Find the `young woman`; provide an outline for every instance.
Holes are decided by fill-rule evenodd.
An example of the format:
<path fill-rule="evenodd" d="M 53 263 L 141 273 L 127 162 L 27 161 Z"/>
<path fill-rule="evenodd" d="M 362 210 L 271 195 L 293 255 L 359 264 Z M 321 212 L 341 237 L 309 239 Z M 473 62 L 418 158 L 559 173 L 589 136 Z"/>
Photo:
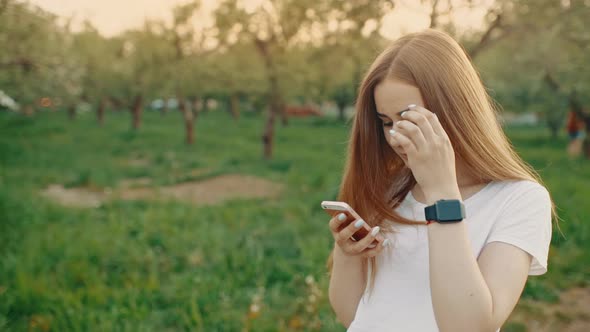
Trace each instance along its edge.
<path fill-rule="evenodd" d="M 400 38 L 376 58 L 365 77 L 360 88 L 339 200 L 348 203 L 363 219 L 344 224 L 344 217 L 338 215 L 328 222 L 336 243 L 329 264 L 331 271 L 329 298 L 338 319 L 353 332 L 370 331 L 496 331 L 501 327 L 517 303 L 528 276 L 545 274 L 552 228 L 551 224 L 553 205 L 537 174 L 515 153 L 497 120 L 495 109 L 475 69 L 460 45 L 444 32 L 427 30 Z M 350 238 L 365 222 L 374 228 L 370 234 L 356 242 Z M 375 249 L 368 246 L 377 238 L 382 241 Z"/>

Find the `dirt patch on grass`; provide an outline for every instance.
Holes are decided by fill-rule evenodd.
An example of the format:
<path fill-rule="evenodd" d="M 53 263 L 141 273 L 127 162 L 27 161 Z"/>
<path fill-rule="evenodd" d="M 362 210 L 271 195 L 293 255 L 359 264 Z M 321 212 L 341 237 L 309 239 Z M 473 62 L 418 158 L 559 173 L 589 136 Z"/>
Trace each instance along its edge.
<path fill-rule="evenodd" d="M 266 198 L 274 197 L 278 195 L 282 188 L 277 184 L 257 177 L 240 175 L 225 175 L 202 181 L 188 182 L 162 188 L 161 191 L 165 196 L 198 204 L 214 204 L 233 199 Z"/>
<path fill-rule="evenodd" d="M 64 206 L 71 207 L 94 208 L 100 206 L 107 196 L 105 192 L 83 188 L 65 188 L 59 184 L 52 184 L 42 192 L 43 195 Z"/>
<path fill-rule="evenodd" d="M 144 187 L 149 186 L 153 183 L 152 182 L 151 178 L 145 177 L 140 177 L 142 178 L 125 179 L 119 182 L 119 187 L 122 188 L 129 188 Z"/>
<path fill-rule="evenodd" d="M 123 180 L 115 191 L 100 191 L 83 188 L 65 188 L 61 185 L 52 185 L 43 191 L 44 195 L 64 206 L 90 208 L 97 207 L 107 200 L 143 200 L 168 199 L 183 201 L 200 205 L 218 204 L 228 200 L 236 199 L 271 198 L 278 196 L 282 191 L 282 185 L 258 177 L 234 174 L 220 176 L 201 181 L 191 181 L 163 187 L 148 187 L 151 182 L 147 177 L 135 180 Z"/>
<path fill-rule="evenodd" d="M 528 300 L 521 301 L 509 320 L 510 323 L 526 327 L 526 331 L 545 332 L 585 332 L 590 331 L 590 288 L 573 288 L 563 292 L 560 296 L 560 302 L 553 304 Z"/>

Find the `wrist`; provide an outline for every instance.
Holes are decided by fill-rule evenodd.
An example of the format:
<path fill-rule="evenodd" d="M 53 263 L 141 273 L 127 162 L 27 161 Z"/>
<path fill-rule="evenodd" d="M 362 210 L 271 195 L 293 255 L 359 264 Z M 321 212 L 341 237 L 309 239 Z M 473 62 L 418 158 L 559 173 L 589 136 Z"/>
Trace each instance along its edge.
<path fill-rule="evenodd" d="M 338 244 L 335 244 L 334 247 L 334 255 L 333 253 L 334 262 L 336 262 L 344 264 L 355 264 L 361 262 L 361 257 L 357 255 L 348 255 L 342 250 Z"/>
<path fill-rule="evenodd" d="M 462 200 L 461 194 L 457 185 L 452 186 L 442 187 L 441 188 L 425 189 L 423 190 L 427 205 L 431 205 L 439 200 L 443 199 L 448 200 L 453 199 Z"/>

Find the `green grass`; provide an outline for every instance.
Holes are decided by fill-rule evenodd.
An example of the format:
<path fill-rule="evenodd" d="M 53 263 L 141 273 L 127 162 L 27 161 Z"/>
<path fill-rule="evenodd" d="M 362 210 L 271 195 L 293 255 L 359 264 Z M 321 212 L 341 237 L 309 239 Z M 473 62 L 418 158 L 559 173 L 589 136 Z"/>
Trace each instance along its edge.
<path fill-rule="evenodd" d="M 246 115 L 236 123 L 225 113 L 205 113 L 196 122 L 196 145 L 183 145 L 182 117 L 175 112 L 164 116 L 147 112 L 140 132 L 131 132 L 129 113 L 107 113 L 105 127 L 99 127 L 91 114 L 83 115 L 71 123 L 63 113 L 39 114 L 32 118 L 0 113 L 0 330 L 103 331 L 240 331 L 246 328 L 254 331 L 299 330 L 342 331 L 328 304 L 325 259 L 332 245 L 326 217 L 319 207 L 320 200 L 336 198 L 345 154 L 348 126 L 334 120 L 294 119 L 288 128 L 277 127 L 274 160 L 267 162 L 261 159 L 261 118 Z M 509 135 L 520 153 L 540 171 L 556 202 L 563 221 L 560 226 L 565 237 L 555 232 L 550 260 L 550 273 L 530 280 L 523 296 L 543 301 L 555 301 L 560 291 L 573 286 L 588 286 L 590 254 L 590 207 L 587 203 L 590 192 L 590 162 L 581 160 L 569 160 L 565 155 L 565 136 L 553 141 L 541 128 L 509 129 Z M 234 200 L 220 205 L 199 207 L 180 202 L 114 201 L 95 209 L 64 208 L 45 199 L 39 192 L 50 184 L 59 183 L 69 187 L 112 188 L 123 179 L 150 177 L 155 185 L 167 185 L 227 173 L 256 175 L 284 184 L 286 190 L 278 199 Z M 255 301 L 261 308 L 258 316 L 249 316 L 249 307 Z M 309 303 L 309 294 L 320 292 L 318 302 Z M 194 169 L 204 170 L 196 178 L 188 174 Z"/>

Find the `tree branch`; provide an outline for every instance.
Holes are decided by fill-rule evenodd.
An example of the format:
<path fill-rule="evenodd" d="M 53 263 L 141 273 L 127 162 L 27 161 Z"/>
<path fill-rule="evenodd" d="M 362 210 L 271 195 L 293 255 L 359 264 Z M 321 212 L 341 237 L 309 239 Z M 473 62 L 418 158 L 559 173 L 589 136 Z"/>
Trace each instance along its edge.
<path fill-rule="evenodd" d="M 11 0 L 0 0 L 0 16 L 5 12 L 7 8 L 10 1 Z"/>
<path fill-rule="evenodd" d="M 434 0 L 432 4 L 432 10 L 430 16 L 430 24 L 429 28 L 436 28 L 438 21 L 437 23 L 437 19 L 439 15 L 436 7 L 438 6 L 439 0 Z"/>
<path fill-rule="evenodd" d="M 570 110 L 583 119 L 587 122 L 590 121 L 590 115 L 585 113 L 581 103 L 578 98 L 577 93 L 575 89 L 568 93 L 564 91 L 559 83 L 547 69 L 543 78 L 543 79 L 550 89 L 554 92 L 558 94 L 562 94 L 567 95 Z"/>
<path fill-rule="evenodd" d="M 492 35 L 494 31 L 500 28 L 502 24 L 502 13 L 497 13 L 495 18 L 484 33 L 477 44 L 468 51 L 472 59 L 476 57 L 481 51 L 487 47 L 493 42 Z M 489 11 L 492 12 L 492 10 Z"/>
<path fill-rule="evenodd" d="M 31 60 L 27 58 L 22 58 L 18 59 L 2 63 L 0 63 L 0 68 L 20 67 L 20 68 L 26 72 L 30 72 L 38 67 L 38 64 L 35 63 Z"/>

